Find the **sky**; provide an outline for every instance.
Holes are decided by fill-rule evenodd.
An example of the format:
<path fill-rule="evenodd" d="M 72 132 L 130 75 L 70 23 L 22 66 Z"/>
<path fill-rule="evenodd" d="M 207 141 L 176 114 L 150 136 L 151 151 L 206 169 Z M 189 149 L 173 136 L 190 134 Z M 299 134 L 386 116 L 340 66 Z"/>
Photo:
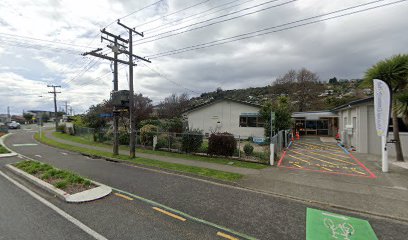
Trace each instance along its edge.
<path fill-rule="evenodd" d="M 46 85 L 58 85 L 58 108 L 65 107 L 65 101 L 77 113 L 83 113 L 92 105 L 109 98 L 113 87 L 110 61 L 80 54 L 103 47 L 102 53 L 113 56 L 107 41 L 101 42 L 101 28 L 128 40 L 128 33 L 116 23 L 117 19 L 138 32 L 143 32 L 144 37 L 133 35 L 133 51 L 136 55 L 149 58 L 152 62 L 135 61 L 134 74 L 135 91 L 149 97 L 155 105 L 173 93 L 180 94 L 186 92 L 192 97 L 218 88 L 231 89 L 266 86 L 272 84 L 276 78 L 290 70 L 304 67 L 318 74 L 320 80 L 325 81 L 332 77 L 351 79 L 363 77 L 366 70 L 378 61 L 399 54 L 407 54 L 408 30 L 408 1 L 388 0 L 344 0 L 340 1 L 324 0 L 165 0 L 141 0 L 137 1 L 123 0 L 1 0 L 0 5 L 0 113 L 6 113 L 8 105 L 12 114 L 21 114 L 29 109 L 53 111 L 53 97 Z M 129 89 L 128 66 L 119 64 L 119 90 Z M 128 57 L 120 53 L 120 59 L 127 61 Z"/>

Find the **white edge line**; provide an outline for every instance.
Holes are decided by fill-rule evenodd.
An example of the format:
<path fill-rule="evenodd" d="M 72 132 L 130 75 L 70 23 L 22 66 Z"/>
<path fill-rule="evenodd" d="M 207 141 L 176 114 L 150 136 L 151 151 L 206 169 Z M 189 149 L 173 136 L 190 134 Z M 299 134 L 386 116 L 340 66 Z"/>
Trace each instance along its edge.
<path fill-rule="evenodd" d="M 46 200 L 19 183 L 8 176 L 1 171 L 0 170 L 0 175 L 1 175 L 21 189 L 42 203 L 56 212 L 63 217 L 94 238 L 100 240 L 107 240 L 107 238 L 106 238 L 90 228 L 75 218 L 70 215 L 51 203 Z"/>

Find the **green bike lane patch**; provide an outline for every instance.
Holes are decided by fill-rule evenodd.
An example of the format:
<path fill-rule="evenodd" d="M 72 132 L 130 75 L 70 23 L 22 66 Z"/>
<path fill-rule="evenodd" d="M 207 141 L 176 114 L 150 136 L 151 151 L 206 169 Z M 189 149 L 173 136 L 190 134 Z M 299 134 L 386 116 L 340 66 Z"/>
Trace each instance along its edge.
<path fill-rule="evenodd" d="M 374 231 L 371 226 L 369 222 L 365 220 L 342 215 L 310 208 L 307 208 L 306 219 L 306 240 L 328 240 L 332 239 L 345 240 L 378 240 Z"/>

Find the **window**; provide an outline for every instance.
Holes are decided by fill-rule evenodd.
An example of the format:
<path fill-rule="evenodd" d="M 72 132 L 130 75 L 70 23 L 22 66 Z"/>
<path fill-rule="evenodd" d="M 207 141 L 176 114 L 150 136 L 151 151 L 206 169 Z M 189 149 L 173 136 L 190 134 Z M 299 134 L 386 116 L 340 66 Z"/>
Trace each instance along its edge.
<path fill-rule="evenodd" d="M 264 121 L 261 117 L 257 116 L 240 116 L 239 126 L 242 127 L 264 127 Z"/>

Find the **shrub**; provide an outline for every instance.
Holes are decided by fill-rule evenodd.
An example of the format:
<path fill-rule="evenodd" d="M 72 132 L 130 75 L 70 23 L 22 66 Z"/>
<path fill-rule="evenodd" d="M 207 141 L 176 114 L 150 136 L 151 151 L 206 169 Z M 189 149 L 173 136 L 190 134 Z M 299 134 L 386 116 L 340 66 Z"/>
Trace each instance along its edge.
<path fill-rule="evenodd" d="M 157 130 L 158 130 L 156 126 L 148 124 L 148 125 L 143 126 L 140 131 L 140 135 L 141 143 L 144 145 L 152 146 L 153 144 L 153 136 L 157 134 Z"/>
<path fill-rule="evenodd" d="M 65 124 L 59 124 L 57 128 L 57 131 L 62 133 L 66 133 L 66 128 L 65 130 L 66 126 Z"/>
<path fill-rule="evenodd" d="M 127 132 L 123 130 L 120 130 L 118 136 L 119 134 L 118 139 L 118 141 L 120 145 L 129 145 L 130 139 L 130 134 Z"/>
<path fill-rule="evenodd" d="M 247 143 L 245 144 L 243 149 L 246 155 L 248 156 L 252 155 L 254 148 L 250 143 Z"/>
<path fill-rule="evenodd" d="M 75 132 L 73 127 L 69 127 L 68 126 L 67 131 L 68 134 L 73 136 L 74 134 L 75 136 Z"/>
<path fill-rule="evenodd" d="M 168 136 L 164 134 L 160 134 L 158 137 L 157 143 L 156 145 L 156 149 L 164 148 L 168 148 Z"/>
<path fill-rule="evenodd" d="M 209 139 L 208 150 L 208 154 L 213 155 L 233 156 L 235 150 L 237 147 L 237 142 L 233 135 L 227 132 L 223 132 L 225 133 L 214 133 L 210 135 Z"/>
<path fill-rule="evenodd" d="M 201 130 L 197 129 L 193 129 L 182 134 L 182 151 L 189 152 L 197 152 L 198 150 L 201 146 L 203 142 L 203 134 Z"/>

